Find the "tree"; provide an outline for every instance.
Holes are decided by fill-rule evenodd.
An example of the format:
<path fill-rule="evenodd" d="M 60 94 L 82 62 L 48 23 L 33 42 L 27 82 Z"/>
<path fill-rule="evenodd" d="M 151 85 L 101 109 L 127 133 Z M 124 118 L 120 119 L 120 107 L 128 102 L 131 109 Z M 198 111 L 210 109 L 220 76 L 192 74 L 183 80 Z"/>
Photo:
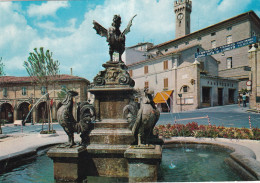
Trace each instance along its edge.
<path fill-rule="evenodd" d="M 39 52 L 35 47 L 33 52 L 30 53 L 27 61 L 24 61 L 24 67 L 26 68 L 27 72 L 33 81 L 43 87 L 45 87 L 46 91 L 47 104 L 46 108 L 48 116 L 48 133 L 50 130 L 50 107 L 48 91 L 48 86 L 54 83 L 58 79 L 59 75 L 59 64 L 60 64 L 58 60 L 54 61 L 52 57 L 52 53 L 48 49 L 45 53 L 43 47 L 40 47 Z"/>
<path fill-rule="evenodd" d="M 2 62 L 2 56 L 0 59 L 0 76 L 1 76 L 5 75 L 4 70 L 4 64 Z"/>

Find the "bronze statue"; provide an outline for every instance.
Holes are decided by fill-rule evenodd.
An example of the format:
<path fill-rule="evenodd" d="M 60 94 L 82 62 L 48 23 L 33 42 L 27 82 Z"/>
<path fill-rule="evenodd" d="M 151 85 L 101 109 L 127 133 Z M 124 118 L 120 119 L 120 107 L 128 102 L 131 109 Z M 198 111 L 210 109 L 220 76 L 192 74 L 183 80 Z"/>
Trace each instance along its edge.
<path fill-rule="evenodd" d="M 110 60 L 112 63 L 113 59 L 113 54 L 114 52 L 118 52 L 119 54 L 119 62 L 122 62 L 122 58 L 121 57 L 123 53 L 125 50 L 125 35 L 130 32 L 130 27 L 132 26 L 132 22 L 134 18 L 136 15 L 132 17 L 133 18 L 129 21 L 128 25 L 125 30 L 121 33 L 120 29 L 119 28 L 121 24 L 121 17 L 118 15 L 114 15 L 113 21 L 112 25 L 108 30 L 102 26 L 97 22 L 95 20 L 93 21 L 94 27 L 93 27 L 100 36 L 108 38 L 107 39 L 107 40 L 109 47 Z"/>
<path fill-rule="evenodd" d="M 94 107 L 88 106 L 84 103 L 80 105 L 80 119 L 78 123 L 73 116 L 72 112 L 73 106 L 73 97 L 77 96 L 78 94 L 77 92 L 73 91 L 66 91 L 66 97 L 62 102 L 62 106 L 58 109 L 57 116 L 58 121 L 60 125 L 61 125 L 68 136 L 68 146 L 71 147 L 76 144 L 74 141 L 74 132 L 81 133 L 81 145 L 86 145 L 89 133 L 90 133 L 91 129 L 91 123 L 90 123 L 95 115 L 95 112 L 93 108 Z M 90 108 L 89 110 L 87 109 Z"/>
<path fill-rule="evenodd" d="M 155 125 L 159 119 L 160 113 L 158 109 L 156 107 L 154 101 L 153 103 L 153 98 L 151 94 L 148 90 L 149 89 L 145 89 L 141 100 L 141 104 L 139 108 L 137 101 L 136 103 L 134 100 L 139 94 L 136 92 L 133 97 L 135 98 L 131 99 L 130 98 L 130 103 L 124 107 L 123 112 L 124 116 L 127 120 L 129 124 L 129 127 L 132 132 L 135 136 L 138 146 L 136 147 L 149 147 L 147 146 L 143 146 L 148 144 L 148 140 L 153 130 Z"/>
<path fill-rule="evenodd" d="M 159 119 L 160 113 L 159 111 L 154 104 L 152 96 L 148 90 L 149 89 L 145 89 L 144 91 L 144 95 L 142 99 L 140 108 L 138 111 L 136 118 L 136 120 L 133 126 L 132 131 L 135 136 L 137 136 L 139 146 L 142 145 L 148 144 L 148 139 L 155 125 Z"/>

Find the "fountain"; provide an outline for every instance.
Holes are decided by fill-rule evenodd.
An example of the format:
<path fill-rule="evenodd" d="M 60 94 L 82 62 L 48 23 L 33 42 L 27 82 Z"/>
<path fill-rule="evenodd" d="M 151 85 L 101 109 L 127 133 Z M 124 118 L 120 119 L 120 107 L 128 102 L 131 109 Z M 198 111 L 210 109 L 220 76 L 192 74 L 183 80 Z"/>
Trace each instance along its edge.
<path fill-rule="evenodd" d="M 73 98 L 76 94 L 72 91 L 68 92 L 60 111 L 58 111 L 59 121 L 69 137 L 69 141 L 68 145 L 64 145 L 53 148 L 48 151 L 48 156 L 53 159 L 54 165 L 54 176 L 57 181 L 75 181 L 82 180 L 87 176 L 122 177 L 127 177 L 129 182 L 146 181 L 157 181 L 158 169 L 162 156 L 162 150 L 160 145 L 154 145 L 149 143 L 149 137 L 160 115 L 153 102 L 151 95 L 148 90 L 145 90 L 140 109 L 134 101 L 135 97 L 134 82 L 127 71 L 127 66 L 121 61 L 121 55 L 124 51 L 125 47 L 125 36 L 130 30 L 134 16 L 130 21 L 126 29 L 121 33 L 119 29 L 121 22 L 121 16 L 115 15 L 113 21 L 112 26 L 107 30 L 94 20 L 94 29 L 102 36 L 106 37 L 110 47 L 110 60 L 103 65 L 105 71 L 100 71 L 94 79 L 94 85 L 89 91 L 95 95 L 94 105 L 87 104 L 81 106 L 80 113 L 80 122 L 77 123 L 73 118 L 71 110 L 73 103 Z M 81 137 L 84 142 L 79 145 L 74 144 L 73 135 L 75 131 L 81 132 Z M 119 52 L 119 61 L 114 61 L 112 56 L 114 51 Z M 95 122 L 92 121 L 94 115 Z"/>

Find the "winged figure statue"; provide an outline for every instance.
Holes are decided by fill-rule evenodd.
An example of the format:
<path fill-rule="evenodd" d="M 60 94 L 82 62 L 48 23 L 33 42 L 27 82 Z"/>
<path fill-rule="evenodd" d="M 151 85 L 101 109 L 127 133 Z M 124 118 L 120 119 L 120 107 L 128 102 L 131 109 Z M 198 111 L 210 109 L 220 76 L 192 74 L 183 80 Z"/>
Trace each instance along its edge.
<path fill-rule="evenodd" d="M 107 40 L 109 47 L 110 60 L 112 63 L 113 59 L 113 54 L 114 52 L 118 52 L 119 54 L 119 62 L 122 62 L 122 58 L 121 57 L 123 53 L 125 50 L 125 35 L 130 32 L 130 27 L 132 26 L 132 22 L 134 18 L 136 15 L 132 17 L 132 18 L 129 22 L 126 28 L 123 32 L 120 31 L 121 19 L 120 15 L 114 15 L 112 25 L 108 30 L 101 25 L 97 22 L 95 20 L 93 21 L 94 27 L 93 27 L 100 36 L 108 38 L 107 39 Z"/>

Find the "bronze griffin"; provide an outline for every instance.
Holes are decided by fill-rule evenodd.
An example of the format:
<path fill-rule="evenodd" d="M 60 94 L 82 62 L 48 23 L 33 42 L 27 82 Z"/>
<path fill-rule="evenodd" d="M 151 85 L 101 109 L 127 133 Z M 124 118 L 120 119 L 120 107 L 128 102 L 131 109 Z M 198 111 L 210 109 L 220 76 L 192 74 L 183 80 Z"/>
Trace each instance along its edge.
<path fill-rule="evenodd" d="M 94 27 L 93 27 L 100 36 L 108 38 L 107 39 L 107 40 L 109 47 L 110 60 L 112 63 L 113 59 L 113 54 L 114 52 L 118 52 L 119 54 L 119 62 L 122 62 L 122 58 L 121 57 L 123 53 L 125 50 L 125 35 L 130 32 L 130 27 L 132 26 L 132 22 L 134 18 L 136 15 L 132 17 L 133 18 L 129 21 L 128 25 L 125 30 L 121 33 L 120 28 L 119 30 L 121 23 L 121 17 L 118 15 L 114 15 L 113 21 L 112 25 L 108 30 L 102 26 L 97 22 L 95 20 L 93 21 Z"/>

